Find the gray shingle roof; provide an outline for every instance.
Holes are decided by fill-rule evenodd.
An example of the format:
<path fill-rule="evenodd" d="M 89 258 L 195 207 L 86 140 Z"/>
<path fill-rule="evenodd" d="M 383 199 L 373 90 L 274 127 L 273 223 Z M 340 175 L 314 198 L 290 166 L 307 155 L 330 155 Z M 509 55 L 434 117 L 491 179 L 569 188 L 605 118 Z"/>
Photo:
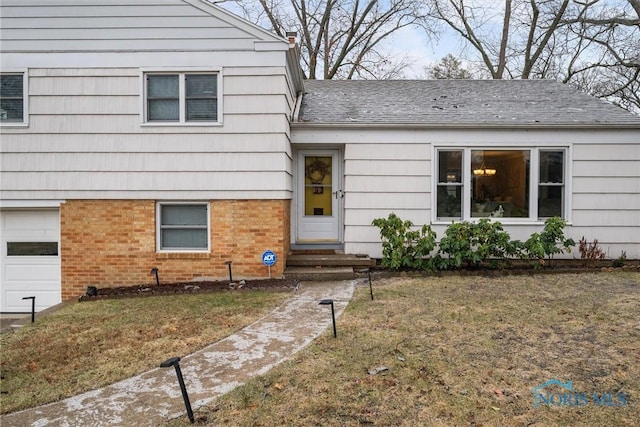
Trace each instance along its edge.
<path fill-rule="evenodd" d="M 339 80 L 307 80 L 298 118 L 298 123 L 327 124 L 416 125 L 423 126 L 545 126 L 567 126 L 640 127 L 640 118 L 618 107 L 578 91 L 568 85 L 550 80 Z"/>

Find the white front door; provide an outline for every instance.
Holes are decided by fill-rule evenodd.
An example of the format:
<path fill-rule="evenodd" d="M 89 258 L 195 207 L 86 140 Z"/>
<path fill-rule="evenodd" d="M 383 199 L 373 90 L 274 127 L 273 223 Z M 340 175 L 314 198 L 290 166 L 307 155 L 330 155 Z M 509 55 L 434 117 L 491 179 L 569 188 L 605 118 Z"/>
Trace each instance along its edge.
<path fill-rule="evenodd" d="M 339 150 L 304 150 L 298 152 L 297 165 L 297 243 L 340 243 L 340 227 L 342 215 L 342 206 L 343 192 L 341 188 L 341 159 Z"/>
<path fill-rule="evenodd" d="M 59 210 L 8 210 L 0 212 L 0 259 L 2 267 L 0 273 L 0 312 L 31 312 L 31 302 L 22 298 L 34 296 L 36 312 L 61 302 L 60 260 L 59 251 L 60 225 Z"/>

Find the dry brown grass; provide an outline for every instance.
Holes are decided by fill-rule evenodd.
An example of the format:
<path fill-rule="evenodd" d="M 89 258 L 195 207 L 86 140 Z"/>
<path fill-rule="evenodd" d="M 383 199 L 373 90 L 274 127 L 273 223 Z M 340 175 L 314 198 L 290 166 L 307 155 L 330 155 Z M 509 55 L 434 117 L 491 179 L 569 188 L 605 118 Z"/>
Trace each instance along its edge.
<path fill-rule="evenodd" d="M 112 383 L 157 366 L 168 357 L 188 354 L 228 335 L 261 317 L 290 295 L 284 292 L 252 291 L 154 297 L 86 302 L 68 306 L 17 331 L 0 336 L 2 381 L 1 412 L 7 413 L 57 400 Z"/>
<path fill-rule="evenodd" d="M 330 426 L 523 425 L 527 426 L 570 425 L 596 426 L 639 425 L 640 403 L 640 276 L 636 273 L 541 275 L 503 278 L 463 277 L 374 280 L 375 300 L 370 302 L 367 288 L 359 288 L 352 302 L 338 322 L 338 340 L 328 331 L 293 359 L 226 395 L 214 404 L 196 411 L 199 421 L 213 425 L 256 426 Z M 626 393 L 626 406 L 602 406 L 592 403 L 577 407 L 534 407 L 533 388 L 553 378 L 563 381 L 571 380 L 575 391 L 581 393 Z M 366 372 L 377 367 L 389 368 L 375 375 Z M 184 420 L 174 420 L 170 425 L 187 425 Z M 549 390 L 554 393 L 564 392 L 553 385 Z"/>

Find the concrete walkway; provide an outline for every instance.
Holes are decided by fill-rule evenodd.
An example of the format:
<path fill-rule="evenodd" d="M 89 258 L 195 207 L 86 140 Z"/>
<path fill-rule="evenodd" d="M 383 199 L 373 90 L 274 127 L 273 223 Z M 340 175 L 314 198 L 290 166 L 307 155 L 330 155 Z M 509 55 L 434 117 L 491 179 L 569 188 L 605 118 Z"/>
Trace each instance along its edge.
<path fill-rule="evenodd" d="M 261 319 L 236 333 L 197 352 L 182 358 L 180 365 L 189 397 L 194 411 L 245 382 L 255 375 L 261 375 L 302 349 L 331 326 L 331 310 L 329 306 L 318 304 L 321 299 L 333 299 L 337 318 L 343 311 L 353 294 L 356 280 L 337 282 L 303 282 L 295 293 L 282 305 Z M 156 426 L 186 413 L 184 404 L 174 368 L 161 369 L 157 368 L 132 378 L 58 402 L 0 417 L 1 426 Z"/>

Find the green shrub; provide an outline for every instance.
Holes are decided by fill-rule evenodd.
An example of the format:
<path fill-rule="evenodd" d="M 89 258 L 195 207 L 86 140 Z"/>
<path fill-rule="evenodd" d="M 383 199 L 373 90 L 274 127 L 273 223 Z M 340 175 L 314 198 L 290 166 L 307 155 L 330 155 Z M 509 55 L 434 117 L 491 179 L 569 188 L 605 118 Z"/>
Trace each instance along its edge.
<path fill-rule="evenodd" d="M 471 267 L 476 266 L 487 260 L 504 260 L 516 253 L 518 245 L 510 240 L 510 236 L 503 228 L 501 223 L 484 217 L 476 223 L 465 221 L 453 223 L 448 227 L 439 243 L 439 249 L 435 260 L 437 268 L 442 270 L 459 268 L 463 266 Z"/>
<path fill-rule="evenodd" d="M 625 265 L 627 257 L 626 256 L 626 251 L 622 250 L 621 253 L 620 257 L 617 258 L 612 261 L 612 266 L 618 268 L 622 267 Z"/>
<path fill-rule="evenodd" d="M 557 217 L 547 218 L 543 231 L 540 233 L 533 233 L 524 244 L 524 256 L 530 259 L 537 259 L 541 260 L 545 258 L 551 260 L 555 254 L 563 253 L 572 249 L 575 245 L 575 241 L 570 238 L 565 238 L 564 233 L 564 228 L 567 223 L 561 218 Z"/>
<path fill-rule="evenodd" d="M 436 244 L 436 235 L 428 225 L 423 225 L 421 229 L 415 230 L 412 222 L 408 220 L 403 221 L 396 214 L 392 213 L 386 218 L 380 218 L 372 220 L 372 224 L 380 229 L 380 234 L 382 239 L 383 255 L 381 265 L 392 269 L 411 268 L 433 270 L 433 263 L 429 257 Z"/>

